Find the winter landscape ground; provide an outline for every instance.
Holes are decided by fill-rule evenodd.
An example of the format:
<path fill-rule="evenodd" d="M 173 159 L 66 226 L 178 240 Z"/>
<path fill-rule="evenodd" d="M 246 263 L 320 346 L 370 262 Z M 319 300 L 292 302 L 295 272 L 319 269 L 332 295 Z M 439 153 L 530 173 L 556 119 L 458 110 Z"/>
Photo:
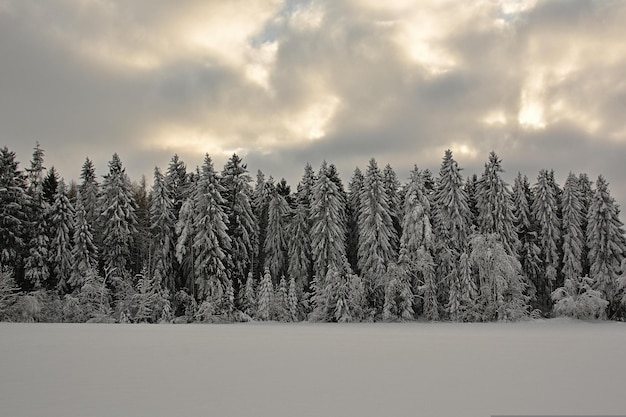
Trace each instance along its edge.
<path fill-rule="evenodd" d="M 224 325 L 111 325 L 83 324 L 22 324 L 0 323 L 0 415 L 13 417 L 132 416 L 402 416 L 489 416 L 495 414 L 625 414 L 626 402 L 624 395 L 626 324 L 617 322 L 586 322 L 558 319 L 516 323 L 461 324 L 457 323 L 351 324 L 297 324 L 255 323 Z"/>

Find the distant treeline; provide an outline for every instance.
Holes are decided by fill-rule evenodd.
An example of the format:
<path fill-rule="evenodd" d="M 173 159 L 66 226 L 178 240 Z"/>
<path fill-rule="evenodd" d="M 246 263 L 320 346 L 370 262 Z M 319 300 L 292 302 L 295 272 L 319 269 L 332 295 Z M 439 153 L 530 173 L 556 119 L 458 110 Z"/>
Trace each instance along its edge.
<path fill-rule="evenodd" d="M 84 161 L 79 183 L 66 184 L 54 168 L 44 168 L 44 151 L 37 143 L 28 168 L 21 170 L 15 154 L 6 147 L 0 150 L 0 319 L 15 321 L 132 321 L 165 322 L 267 320 L 369 321 L 432 320 L 473 321 L 512 320 L 556 315 L 619 319 L 624 317 L 624 255 L 626 242 L 618 208 L 602 175 L 593 183 L 586 174 L 569 174 L 562 188 L 555 180 L 553 170 L 540 170 L 533 185 L 525 175 L 518 174 L 511 188 L 502 179 L 501 160 L 491 152 L 482 175 L 464 178 L 450 150 L 445 152 L 438 175 L 415 167 L 406 183 L 401 183 L 390 164 L 381 169 L 372 158 L 364 172 L 356 168 L 346 189 L 335 166 L 324 161 L 316 174 L 308 163 L 295 191 L 283 180 L 277 182 L 258 171 L 254 182 L 242 160 L 234 154 L 219 173 L 207 153 L 202 166 L 190 171 L 175 154 L 165 172 L 155 167 L 151 190 L 144 181 L 130 182 L 118 154 L 114 154 L 100 182 L 90 159 Z"/>

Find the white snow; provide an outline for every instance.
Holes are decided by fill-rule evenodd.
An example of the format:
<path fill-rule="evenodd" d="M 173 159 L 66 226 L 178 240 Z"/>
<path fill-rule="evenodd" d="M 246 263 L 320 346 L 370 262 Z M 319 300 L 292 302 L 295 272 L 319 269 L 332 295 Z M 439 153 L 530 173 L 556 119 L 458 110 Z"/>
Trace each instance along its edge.
<path fill-rule="evenodd" d="M 132 416 L 376 416 L 489 416 L 495 414 L 617 414 L 626 412 L 624 385 L 626 378 L 626 324 L 613 322 L 580 322 L 567 319 L 506 324 L 407 323 L 403 324 L 294 324 L 260 323 L 221 325 L 0 324 L 0 415 L 13 417 Z"/>

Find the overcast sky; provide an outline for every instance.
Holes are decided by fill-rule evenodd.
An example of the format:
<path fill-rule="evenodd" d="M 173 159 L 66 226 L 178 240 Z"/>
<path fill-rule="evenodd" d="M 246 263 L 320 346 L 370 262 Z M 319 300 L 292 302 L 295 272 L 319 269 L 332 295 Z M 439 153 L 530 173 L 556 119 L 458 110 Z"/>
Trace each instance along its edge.
<path fill-rule="evenodd" d="M 219 170 L 234 151 L 244 158 L 253 174 L 259 169 L 278 179 L 284 175 L 294 188 L 307 161 L 317 170 L 323 158 L 336 164 L 346 185 L 356 165 L 364 168 L 372 156 L 382 165 L 390 162 L 403 182 L 414 164 L 437 171 L 445 149 L 450 148 L 465 174 L 480 173 L 492 149 L 502 158 L 508 182 L 521 170 L 534 182 L 540 168 L 554 168 L 561 185 L 568 171 L 604 174 L 620 205 L 626 201 L 626 78 L 626 1 L 468 1 L 356 0 L 334 1 L 214 1 L 0 0 L 0 146 L 8 146 L 26 167 L 36 141 L 46 150 L 46 167 L 54 165 L 65 179 L 77 179 L 86 156 L 94 160 L 99 175 L 105 174 L 107 161 L 117 151 L 133 180 L 145 173 L 150 181 L 155 164 L 165 169 L 174 152 L 193 169 L 208 151 Z"/>

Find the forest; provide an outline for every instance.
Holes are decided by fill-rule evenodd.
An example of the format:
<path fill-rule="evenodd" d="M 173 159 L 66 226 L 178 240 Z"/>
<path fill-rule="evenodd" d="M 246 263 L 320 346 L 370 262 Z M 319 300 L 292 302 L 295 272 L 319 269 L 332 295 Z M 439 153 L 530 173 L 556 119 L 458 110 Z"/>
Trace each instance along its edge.
<path fill-rule="evenodd" d="M 90 159 L 84 160 L 79 181 L 64 182 L 54 167 L 45 168 L 43 148 L 37 142 L 28 167 L 22 169 L 15 153 L 5 147 L 0 150 L 0 320 L 50 322 L 231 322 L 257 320 L 346 322 L 371 321 L 512 321 L 533 318 L 567 316 L 576 318 L 623 320 L 626 310 L 626 243 L 620 211 L 602 175 L 593 181 L 584 173 L 570 173 L 562 186 L 556 183 L 553 170 L 543 169 L 531 180 L 519 172 L 511 187 L 502 179 L 502 160 L 491 151 L 482 174 L 465 177 L 449 149 L 444 152 L 438 175 L 416 166 L 403 184 L 389 164 L 381 169 L 372 157 L 364 171 L 355 168 L 346 188 L 335 166 L 324 161 L 316 172 L 308 163 L 294 191 L 284 179 L 277 181 L 258 170 L 255 181 L 240 157 L 234 154 L 219 172 L 207 153 L 201 166 L 191 170 L 174 154 L 165 172 L 156 166 L 151 187 L 129 178 L 118 154 L 114 154 L 100 180 Z"/>

